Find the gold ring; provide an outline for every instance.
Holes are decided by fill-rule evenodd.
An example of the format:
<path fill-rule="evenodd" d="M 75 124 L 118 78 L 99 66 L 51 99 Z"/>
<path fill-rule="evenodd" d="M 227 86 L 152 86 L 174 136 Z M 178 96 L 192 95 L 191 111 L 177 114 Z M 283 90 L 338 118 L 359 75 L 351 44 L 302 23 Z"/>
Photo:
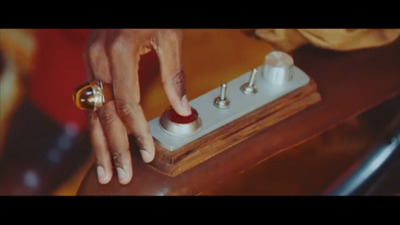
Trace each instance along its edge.
<path fill-rule="evenodd" d="M 108 84 L 104 84 L 100 81 L 91 81 L 77 87 L 74 92 L 73 96 L 73 100 L 76 107 L 83 110 L 96 111 L 102 107 L 107 101 L 112 99 L 113 96 L 112 91 L 112 87 Z"/>

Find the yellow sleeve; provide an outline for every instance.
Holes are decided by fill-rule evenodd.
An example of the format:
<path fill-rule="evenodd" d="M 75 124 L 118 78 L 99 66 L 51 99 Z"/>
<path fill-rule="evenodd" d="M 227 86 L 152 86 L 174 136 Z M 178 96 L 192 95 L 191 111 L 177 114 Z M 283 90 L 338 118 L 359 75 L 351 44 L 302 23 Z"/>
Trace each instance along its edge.
<path fill-rule="evenodd" d="M 289 52 L 299 47 L 309 43 L 316 46 L 323 48 L 341 51 L 345 51 L 365 48 L 378 47 L 394 42 L 400 35 L 400 29 L 257 29 L 255 32 L 258 36 L 274 45 L 278 49 Z"/>

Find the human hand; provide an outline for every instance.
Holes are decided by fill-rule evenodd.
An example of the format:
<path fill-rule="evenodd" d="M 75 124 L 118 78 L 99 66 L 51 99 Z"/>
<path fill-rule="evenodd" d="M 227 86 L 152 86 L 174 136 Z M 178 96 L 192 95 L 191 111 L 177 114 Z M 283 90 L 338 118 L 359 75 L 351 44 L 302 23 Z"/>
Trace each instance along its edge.
<path fill-rule="evenodd" d="M 106 84 L 112 84 L 114 97 L 112 101 L 106 102 L 99 110 L 89 113 L 89 122 L 92 147 L 96 157 L 98 179 L 101 184 L 106 184 L 111 180 L 113 172 L 113 164 L 117 170 L 119 182 L 123 184 L 129 183 L 132 178 L 132 165 L 129 147 L 128 134 L 134 135 L 143 160 L 148 163 L 154 159 L 155 149 L 151 133 L 140 103 L 140 97 L 138 71 L 140 56 L 154 49 L 159 58 L 162 82 L 167 96 L 173 109 L 182 116 L 187 116 L 191 114 L 191 109 L 186 96 L 181 59 L 182 30 L 160 29 L 96 29 L 91 32 L 85 52 L 85 60 L 87 68 L 88 79 L 100 81 Z"/>

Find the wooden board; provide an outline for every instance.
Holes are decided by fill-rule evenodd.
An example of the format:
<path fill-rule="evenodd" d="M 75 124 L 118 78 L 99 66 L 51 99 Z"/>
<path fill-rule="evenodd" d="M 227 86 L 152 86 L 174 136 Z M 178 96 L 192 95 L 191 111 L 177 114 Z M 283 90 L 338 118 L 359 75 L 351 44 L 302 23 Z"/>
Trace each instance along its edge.
<path fill-rule="evenodd" d="M 186 145 L 174 151 L 169 151 L 156 143 L 156 155 L 154 161 L 150 164 L 158 171 L 166 175 L 174 177 L 209 159 L 214 156 L 247 139 L 260 131 L 269 127 L 281 121 L 320 101 L 321 97 L 317 90 L 317 84 L 311 79 L 308 84 L 284 96 L 249 113 Z"/>

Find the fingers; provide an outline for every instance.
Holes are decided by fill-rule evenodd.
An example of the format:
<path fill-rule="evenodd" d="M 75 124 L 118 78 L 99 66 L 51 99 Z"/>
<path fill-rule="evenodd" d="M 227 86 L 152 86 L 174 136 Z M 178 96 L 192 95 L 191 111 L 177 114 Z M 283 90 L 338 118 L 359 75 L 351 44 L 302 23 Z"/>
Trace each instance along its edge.
<path fill-rule="evenodd" d="M 118 114 L 124 122 L 128 132 L 134 135 L 142 157 L 145 162 L 150 162 L 154 159 L 155 153 L 155 149 L 153 139 L 149 129 L 149 127 L 140 103 L 140 97 L 138 73 L 139 55 L 138 51 L 132 51 L 132 49 L 128 43 L 116 42 L 112 47 L 110 51 L 111 59 L 113 67 L 112 68 L 113 77 L 114 97 L 115 106 Z"/>
<path fill-rule="evenodd" d="M 153 46 L 157 53 L 159 58 L 162 80 L 166 94 L 172 106 L 177 113 L 183 116 L 187 116 L 191 114 L 191 109 L 186 95 L 184 77 L 181 59 L 181 54 L 182 32 L 174 30 L 164 30 L 157 35 L 157 41 L 153 44 L 157 46 Z"/>
<path fill-rule="evenodd" d="M 99 183 L 108 183 L 112 175 L 112 164 L 111 157 L 117 172 L 119 181 L 121 184 L 125 184 L 129 183 L 132 177 L 132 173 L 131 156 L 129 150 L 129 146 L 126 128 L 119 117 L 114 106 L 114 101 L 110 101 L 103 105 L 103 107 L 97 112 L 97 116 L 92 116 L 90 127 L 93 150 L 96 155 L 98 166 L 97 168 Z M 87 61 L 95 79 L 107 83 L 111 83 L 110 64 L 105 49 L 105 38 L 101 36 L 97 40 L 90 45 L 88 52 L 88 57 Z"/>
<path fill-rule="evenodd" d="M 118 174 L 118 179 L 121 184 L 125 184 L 129 183 L 132 178 L 132 171 L 131 156 L 129 150 L 129 143 L 127 133 L 124 125 L 118 116 L 115 107 L 113 100 L 103 105 L 103 107 L 98 111 L 98 115 L 106 138 L 107 138 L 109 147 L 111 152 L 113 162 Z"/>
<path fill-rule="evenodd" d="M 101 184 L 107 184 L 111 180 L 112 174 L 112 166 L 108 145 L 99 119 L 96 112 L 91 112 L 88 114 L 90 125 L 90 137 L 92 145 L 93 151 L 95 153 L 97 164 L 97 171 L 98 179 Z"/>

